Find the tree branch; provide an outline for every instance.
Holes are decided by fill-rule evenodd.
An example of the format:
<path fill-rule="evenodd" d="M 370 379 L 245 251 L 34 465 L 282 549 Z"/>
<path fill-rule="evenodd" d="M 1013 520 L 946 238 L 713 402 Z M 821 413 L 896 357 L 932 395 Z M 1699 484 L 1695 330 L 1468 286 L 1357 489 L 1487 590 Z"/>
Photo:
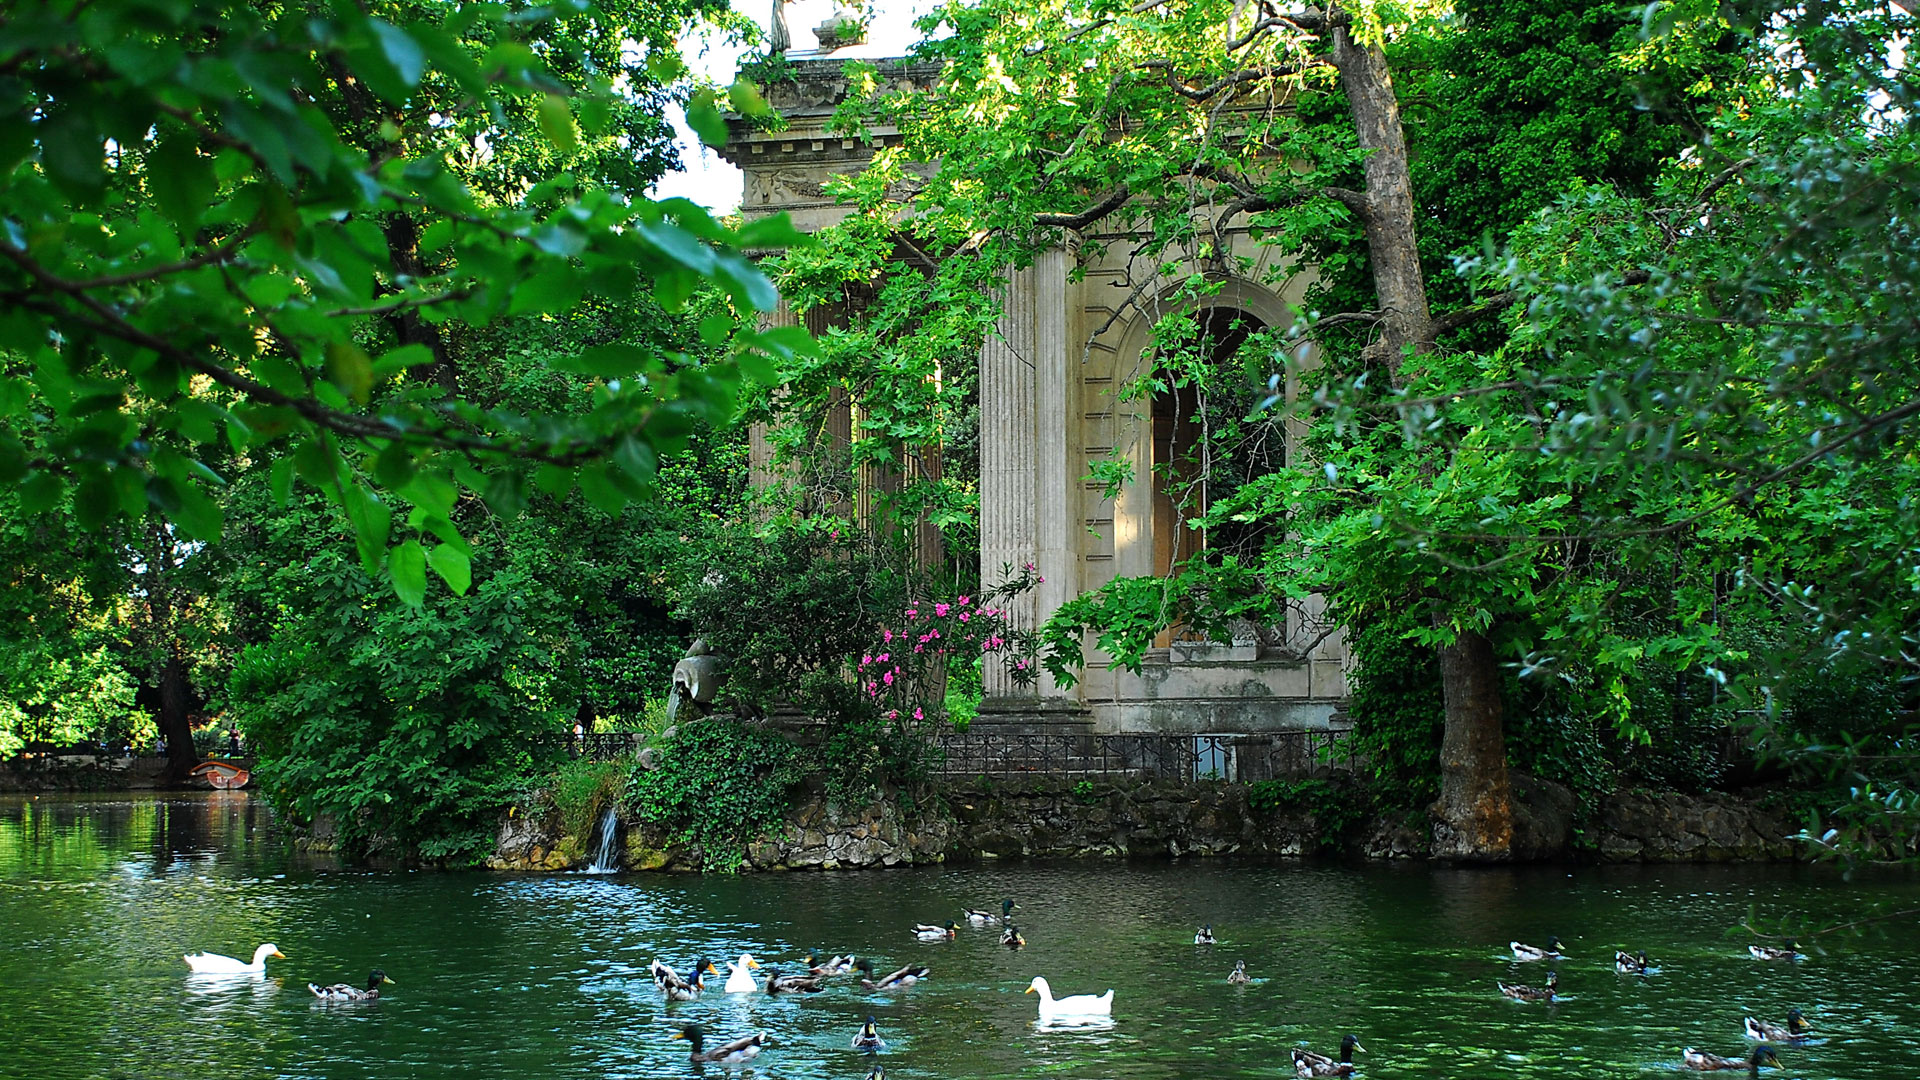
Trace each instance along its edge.
<path fill-rule="evenodd" d="M 1132 195 L 1127 185 L 1121 184 L 1110 194 L 1085 210 L 1075 214 L 1048 213 L 1036 215 L 1035 224 L 1046 227 L 1057 227 L 1076 230 L 1084 228 L 1117 210 L 1127 202 Z"/>

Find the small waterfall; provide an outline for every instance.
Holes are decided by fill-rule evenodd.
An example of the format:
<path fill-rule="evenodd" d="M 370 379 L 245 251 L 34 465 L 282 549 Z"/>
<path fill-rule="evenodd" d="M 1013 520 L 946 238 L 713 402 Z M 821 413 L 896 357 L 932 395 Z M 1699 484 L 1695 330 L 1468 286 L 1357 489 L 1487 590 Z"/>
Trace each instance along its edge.
<path fill-rule="evenodd" d="M 614 873 L 619 869 L 614 859 L 614 844 L 617 830 L 616 807 L 608 806 L 598 827 L 598 840 L 587 873 L 602 874 Z"/>

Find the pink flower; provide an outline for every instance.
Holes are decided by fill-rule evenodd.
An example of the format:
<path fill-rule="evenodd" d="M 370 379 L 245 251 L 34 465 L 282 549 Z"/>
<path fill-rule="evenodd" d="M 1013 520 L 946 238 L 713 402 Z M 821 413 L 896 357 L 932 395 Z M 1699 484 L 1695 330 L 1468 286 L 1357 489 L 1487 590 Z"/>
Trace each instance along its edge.
<path fill-rule="evenodd" d="M 876 660 L 880 662 L 887 662 L 890 658 L 889 653 L 883 653 L 876 657 Z"/>
<path fill-rule="evenodd" d="M 965 623 L 969 621 L 969 613 L 963 612 L 959 614 L 958 618 L 960 622 Z"/>
<path fill-rule="evenodd" d="M 873 657 L 869 654 L 863 654 L 861 661 L 861 665 L 863 666 L 873 663 Z"/>
<path fill-rule="evenodd" d="M 916 654 L 924 652 L 925 646 L 924 641 L 920 644 L 916 644 L 914 650 Z"/>
<path fill-rule="evenodd" d="M 886 643 L 891 643 L 893 636 L 891 630 L 883 628 L 883 641 Z"/>
<path fill-rule="evenodd" d="M 1036 569 L 1035 563 L 1027 562 L 1023 564 L 1023 569 L 1027 571 L 1032 571 Z"/>
<path fill-rule="evenodd" d="M 888 711 L 885 715 L 888 720 L 897 719 L 899 714 L 897 709 L 893 709 Z"/>
<path fill-rule="evenodd" d="M 939 617 L 946 617 L 950 609 L 949 604 L 937 602 L 934 606 L 935 615 Z"/>
<path fill-rule="evenodd" d="M 917 720 L 924 720 L 924 715 L 922 710 L 920 707 L 916 707 L 913 712 L 913 718 Z"/>
<path fill-rule="evenodd" d="M 908 608 L 905 613 L 909 619 L 916 618 L 918 613 L 917 608 Z"/>
<path fill-rule="evenodd" d="M 894 673 L 890 671 L 883 676 L 883 682 L 889 686 L 894 682 Z"/>
<path fill-rule="evenodd" d="M 1037 576 L 1037 583 L 1044 583 L 1046 579 L 1044 576 Z"/>
<path fill-rule="evenodd" d="M 959 605 L 964 606 L 970 603 L 970 597 L 963 595 L 958 598 L 957 603 Z"/>

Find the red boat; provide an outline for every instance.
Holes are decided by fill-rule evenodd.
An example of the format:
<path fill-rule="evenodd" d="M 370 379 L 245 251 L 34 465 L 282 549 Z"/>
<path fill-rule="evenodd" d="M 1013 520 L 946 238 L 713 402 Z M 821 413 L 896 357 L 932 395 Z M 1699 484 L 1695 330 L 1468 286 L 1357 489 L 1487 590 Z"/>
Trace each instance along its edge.
<path fill-rule="evenodd" d="M 244 788 L 250 780 L 250 773 L 247 768 L 235 763 L 217 759 L 208 759 L 193 768 L 188 775 L 203 777 L 214 789 L 228 790 Z"/>

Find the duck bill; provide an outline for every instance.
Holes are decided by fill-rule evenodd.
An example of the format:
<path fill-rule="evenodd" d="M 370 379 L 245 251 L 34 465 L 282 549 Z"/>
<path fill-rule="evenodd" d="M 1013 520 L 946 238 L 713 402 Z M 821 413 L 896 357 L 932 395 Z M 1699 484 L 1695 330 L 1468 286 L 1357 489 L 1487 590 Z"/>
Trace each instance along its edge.
<path fill-rule="evenodd" d="M 391 978 L 392 977 L 383 976 L 381 982 L 388 985 L 397 985 L 396 981 Z"/>
<path fill-rule="evenodd" d="M 276 950 L 269 954 L 271 957 L 278 958 L 286 958 L 284 953 Z"/>
<path fill-rule="evenodd" d="M 750 969 L 762 967 L 756 960 L 748 959 L 748 966 Z"/>
<path fill-rule="evenodd" d="M 688 1037 L 683 1033 L 675 1033 L 670 1038 L 674 1040 L 683 1040 Z"/>
<path fill-rule="evenodd" d="M 1356 1042 L 1353 1049 L 1357 1052 L 1366 1052 L 1364 1046 Z"/>
<path fill-rule="evenodd" d="M 1036 993 L 1035 989 L 1031 986 L 1030 986 L 1022 993 L 1025 994 Z"/>

